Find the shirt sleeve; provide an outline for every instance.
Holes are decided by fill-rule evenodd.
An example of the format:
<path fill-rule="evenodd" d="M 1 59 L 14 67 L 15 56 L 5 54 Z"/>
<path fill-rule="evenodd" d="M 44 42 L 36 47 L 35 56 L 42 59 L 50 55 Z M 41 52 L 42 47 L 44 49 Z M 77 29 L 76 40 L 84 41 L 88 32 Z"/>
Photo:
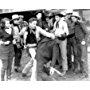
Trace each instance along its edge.
<path fill-rule="evenodd" d="M 69 33 L 68 27 L 66 22 L 63 21 L 64 32 L 68 35 Z"/>
<path fill-rule="evenodd" d="M 27 28 L 28 27 L 23 27 L 19 34 L 19 35 L 23 35 Z"/>
<path fill-rule="evenodd" d="M 38 34 L 36 36 L 38 37 L 39 34 L 43 34 L 42 35 L 47 37 L 51 37 L 52 33 L 50 33 L 46 31 L 39 27 L 37 27 L 37 30 Z"/>

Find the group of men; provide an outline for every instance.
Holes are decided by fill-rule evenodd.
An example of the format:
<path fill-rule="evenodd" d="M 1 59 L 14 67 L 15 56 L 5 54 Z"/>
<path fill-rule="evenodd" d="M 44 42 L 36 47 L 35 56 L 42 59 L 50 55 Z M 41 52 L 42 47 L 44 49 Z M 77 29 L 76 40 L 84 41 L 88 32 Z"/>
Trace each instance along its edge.
<path fill-rule="evenodd" d="M 48 55 L 47 53 L 49 49 L 47 49 L 53 47 L 49 45 L 53 42 L 55 43 L 52 45 L 58 45 L 58 49 L 53 49 L 53 54 L 51 50 L 52 56 L 53 57 L 60 57 L 56 54 L 61 55 L 61 63 L 62 69 L 63 71 L 58 73 L 62 76 L 65 75 L 68 70 L 72 68 L 75 73 L 79 72 L 83 72 L 84 69 L 83 68 L 82 54 L 84 53 L 82 46 L 86 44 L 85 38 L 86 36 L 86 31 L 85 27 L 82 22 L 82 18 L 80 17 L 79 13 L 72 10 L 64 10 L 64 11 L 52 13 L 53 12 L 44 13 L 44 19 L 43 16 L 43 12 L 40 12 L 36 13 L 36 17 L 34 17 L 30 18 L 28 22 L 24 21 L 24 16 L 22 15 L 17 15 L 19 14 L 12 15 L 12 19 L 10 22 L 13 29 L 13 42 L 15 54 L 14 67 L 15 72 L 19 72 L 21 71 L 20 66 L 21 66 L 20 62 L 22 54 L 22 50 L 26 48 L 28 48 L 28 52 L 30 57 L 31 57 L 30 61 L 28 62 L 22 71 L 22 76 L 24 77 L 28 76 L 27 75 L 28 70 L 32 67 L 32 71 L 31 80 L 36 80 L 36 77 L 38 77 L 39 69 L 37 68 L 44 68 L 44 69 L 49 67 L 49 74 L 52 75 L 56 69 L 56 71 L 57 73 L 58 71 L 55 66 L 57 64 L 55 60 L 56 59 L 49 58 L 52 59 L 46 62 L 43 61 L 42 59 L 41 57 L 46 57 L 43 55 Z M 42 48 L 42 43 L 46 43 L 45 45 L 47 46 L 43 47 Z M 47 41 L 42 41 L 46 38 L 50 39 Z M 72 55 L 74 56 L 74 60 L 72 60 Z M 51 41 L 50 44 L 47 42 Z M 40 66 L 39 66 L 41 64 L 43 65 Z M 42 62 L 44 62 L 44 63 L 42 64 Z M 59 59 L 58 62 L 60 61 Z M 43 69 L 42 70 L 43 72 Z"/>

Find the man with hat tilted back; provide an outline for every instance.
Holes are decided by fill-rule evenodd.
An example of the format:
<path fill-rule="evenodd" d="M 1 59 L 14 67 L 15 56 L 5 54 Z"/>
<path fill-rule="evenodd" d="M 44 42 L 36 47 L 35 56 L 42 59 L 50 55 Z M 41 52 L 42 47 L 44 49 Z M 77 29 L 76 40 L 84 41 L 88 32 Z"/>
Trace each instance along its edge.
<path fill-rule="evenodd" d="M 56 40 L 59 45 L 61 51 L 61 55 L 63 60 L 62 61 L 63 75 L 66 74 L 67 69 L 68 71 L 67 58 L 67 47 L 66 49 L 67 44 L 67 40 L 66 36 L 69 34 L 67 24 L 64 19 L 64 14 L 66 13 L 62 12 L 60 13 L 56 13 L 55 16 L 54 31 L 55 35 L 57 38 Z"/>
<path fill-rule="evenodd" d="M 21 36 L 23 31 L 23 34 L 26 29 L 26 26 L 24 29 L 23 27 L 20 23 L 22 20 L 23 16 L 17 14 L 13 14 L 15 15 L 12 15 L 12 20 L 13 24 L 12 27 L 13 25 L 14 35 L 14 39 L 13 44 L 14 42 L 15 56 L 15 62 L 14 60 L 15 71 L 18 72 L 20 71 L 20 62 L 22 54 L 22 46 L 23 48 L 21 41 Z"/>

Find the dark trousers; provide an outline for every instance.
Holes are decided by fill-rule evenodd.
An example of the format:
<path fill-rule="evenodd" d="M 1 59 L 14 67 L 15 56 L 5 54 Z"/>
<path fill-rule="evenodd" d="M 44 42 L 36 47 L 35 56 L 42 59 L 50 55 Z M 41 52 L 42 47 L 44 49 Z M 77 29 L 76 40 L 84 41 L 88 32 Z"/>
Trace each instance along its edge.
<path fill-rule="evenodd" d="M 82 55 L 82 47 L 80 42 L 77 38 L 74 37 L 70 38 L 69 38 L 68 42 L 69 40 L 68 44 L 67 48 L 68 46 L 68 54 L 67 52 L 68 60 L 68 64 L 70 65 L 72 63 L 71 58 L 71 54 L 75 55 L 74 56 L 74 70 L 78 71 L 78 69 L 82 70 L 81 69 L 83 68 L 82 59 L 81 61 Z M 79 68 L 79 67 L 80 67 L 81 68 Z"/>
<path fill-rule="evenodd" d="M 16 44 L 15 46 L 14 44 L 15 55 L 14 66 L 19 67 L 20 67 L 20 63 L 22 54 L 22 49 L 21 48 L 17 48 Z"/>
<path fill-rule="evenodd" d="M 72 61 L 72 57 L 71 59 L 72 51 L 72 46 L 71 45 L 72 43 L 70 38 L 68 38 L 67 41 L 67 57 L 68 65 L 68 69 L 72 69 L 72 64 L 73 66 Z"/>

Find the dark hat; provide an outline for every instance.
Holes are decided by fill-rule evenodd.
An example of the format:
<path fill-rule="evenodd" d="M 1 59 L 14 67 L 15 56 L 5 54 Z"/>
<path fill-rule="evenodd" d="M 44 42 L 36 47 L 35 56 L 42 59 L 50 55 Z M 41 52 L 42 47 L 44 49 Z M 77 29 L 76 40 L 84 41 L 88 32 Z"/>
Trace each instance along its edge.
<path fill-rule="evenodd" d="M 30 18 L 28 21 L 28 22 L 37 21 L 37 19 L 33 17 L 34 18 Z"/>
<path fill-rule="evenodd" d="M 41 12 L 43 11 L 39 10 L 37 12 L 36 10 L 35 16 L 39 13 L 43 13 Z"/>
<path fill-rule="evenodd" d="M 54 16 L 64 17 L 65 15 L 61 13 L 55 13 Z"/>
<path fill-rule="evenodd" d="M 50 14 L 45 15 L 47 19 L 48 18 L 50 19 L 56 16 L 52 13 L 48 13 Z"/>

